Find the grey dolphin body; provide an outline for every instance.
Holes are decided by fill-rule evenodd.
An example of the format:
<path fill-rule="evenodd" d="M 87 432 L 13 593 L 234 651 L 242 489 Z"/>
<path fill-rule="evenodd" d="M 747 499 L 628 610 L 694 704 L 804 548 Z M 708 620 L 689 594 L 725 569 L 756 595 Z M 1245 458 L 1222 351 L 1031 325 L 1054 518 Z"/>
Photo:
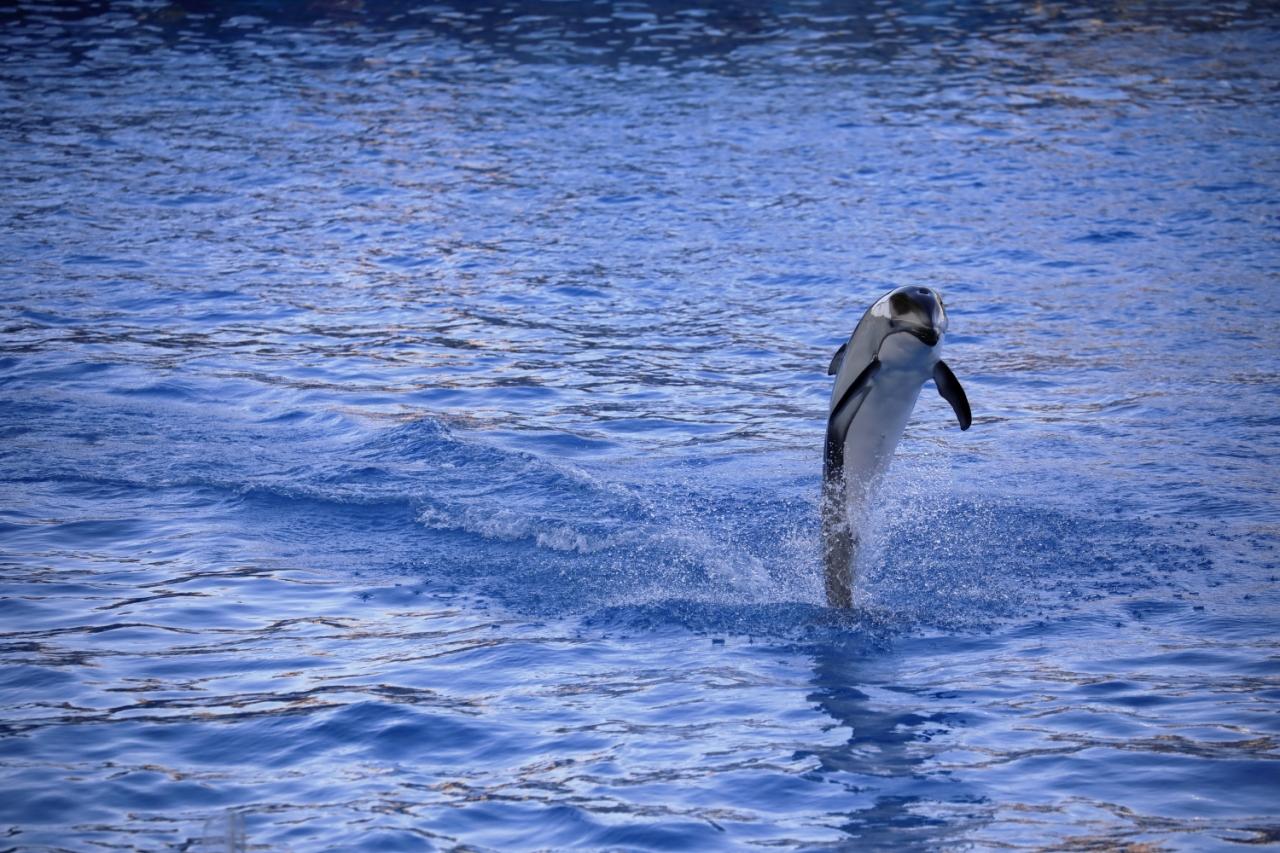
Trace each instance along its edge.
<path fill-rule="evenodd" d="M 830 403 L 824 453 L 822 524 L 828 604 L 848 608 L 852 600 L 852 565 L 866 506 L 886 470 L 925 381 L 933 379 L 940 393 L 952 406 L 962 431 L 969 428 L 972 418 L 966 395 L 950 368 L 939 358 L 948 321 L 940 296 L 928 287 L 911 286 L 894 289 L 875 302 L 862 317 L 847 343 L 836 350 L 827 373 L 836 375 Z"/>

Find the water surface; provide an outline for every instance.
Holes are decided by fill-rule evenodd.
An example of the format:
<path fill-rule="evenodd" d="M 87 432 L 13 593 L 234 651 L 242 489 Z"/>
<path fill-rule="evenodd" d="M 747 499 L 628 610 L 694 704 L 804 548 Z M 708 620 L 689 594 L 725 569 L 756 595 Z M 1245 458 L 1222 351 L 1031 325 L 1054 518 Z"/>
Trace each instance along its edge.
<path fill-rule="evenodd" d="M 1279 479 L 1279 22 L 1265 4 L 738 3 L 711 10 L 669 3 L 34 3 L 0 11 L 3 214 L 0 257 L 0 822 L 13 849 L 325 850 L 514 849 L 1233 849 L 1280 840 Z M 961 434 L 946 404 L 927 387 L 876 509 L 853 613 L 823 607 L 816 513 L 830 356 L 872 300 L 895 285 L 938 287 L 952 317 L 946 356 L 973 401 L 975 427 Z"/>

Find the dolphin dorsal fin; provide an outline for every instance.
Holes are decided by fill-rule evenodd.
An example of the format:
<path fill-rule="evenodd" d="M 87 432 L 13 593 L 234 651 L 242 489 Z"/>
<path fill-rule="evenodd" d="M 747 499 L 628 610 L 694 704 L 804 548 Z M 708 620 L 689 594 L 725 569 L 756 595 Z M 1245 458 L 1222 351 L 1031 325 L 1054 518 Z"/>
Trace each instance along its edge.
<path fill-rule="evenodd" d="M 957 378 L 946 363 L 940 360 L 935 365 L 933 372 L 933 378 L 940 395 L 951 405 L 962 431 L 966 430 L 971 426 L 972 420 L 971 408 L 966 395 Z"/>
<path fill-rule="evenodd" d="M 827 375 L 836 375 L 840 368 L 848 345 L 847 342 L 839 347 L 835 352 L 831 360 L 827 371 Z"/>

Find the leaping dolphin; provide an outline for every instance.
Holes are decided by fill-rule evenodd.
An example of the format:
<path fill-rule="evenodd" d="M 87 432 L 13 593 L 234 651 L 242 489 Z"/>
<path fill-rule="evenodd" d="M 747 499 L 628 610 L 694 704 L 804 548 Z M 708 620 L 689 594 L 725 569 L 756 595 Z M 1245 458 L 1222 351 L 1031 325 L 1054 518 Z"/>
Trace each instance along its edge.
<path fill-rule="evenodd" d="M 932 378 L 941 396 L 951 404 L 962 431 L 969 428 L 973 417 L 964 391 L 950 368 L 939 358 L 948 321 L 940 296 L 927 286 L 900 287 L 884 295 L 867 310 L 848 341 L 835 352 L 827 372 L 836 377 L 831 396 L 825 443 L 822 524 L 828 604 L 834 607 L 850 608 L 852 601 L 852 564 L 859 539 L 857 533 L 869 501 L 884 474 L 925 382 Z"/>

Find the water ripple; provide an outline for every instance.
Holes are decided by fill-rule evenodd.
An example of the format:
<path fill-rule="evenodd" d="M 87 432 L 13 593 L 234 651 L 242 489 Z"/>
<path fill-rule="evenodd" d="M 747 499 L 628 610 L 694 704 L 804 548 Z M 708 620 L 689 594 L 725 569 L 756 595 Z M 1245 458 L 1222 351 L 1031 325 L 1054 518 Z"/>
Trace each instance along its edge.
<path fill-rule="evenodd" d="M 861 4 L 498 3 L 19 2 L 0 9 L 4 228 L 0 250 L 0 827 L 16 849 L 742 849 L 1200 849 L 1276 842 L 1278 533 L 1276 200 L 1277 21 L 1267 4 Z M 945 404 L 927 387 L 864 539 L 857 607 L 846 615 L 822 607 L 815 501 L 829 359 L 871 297 L 911 280 L 942 289 L 951 319 L 947 357 L 974 400 L 974 428 L 960 435 Z"/>

